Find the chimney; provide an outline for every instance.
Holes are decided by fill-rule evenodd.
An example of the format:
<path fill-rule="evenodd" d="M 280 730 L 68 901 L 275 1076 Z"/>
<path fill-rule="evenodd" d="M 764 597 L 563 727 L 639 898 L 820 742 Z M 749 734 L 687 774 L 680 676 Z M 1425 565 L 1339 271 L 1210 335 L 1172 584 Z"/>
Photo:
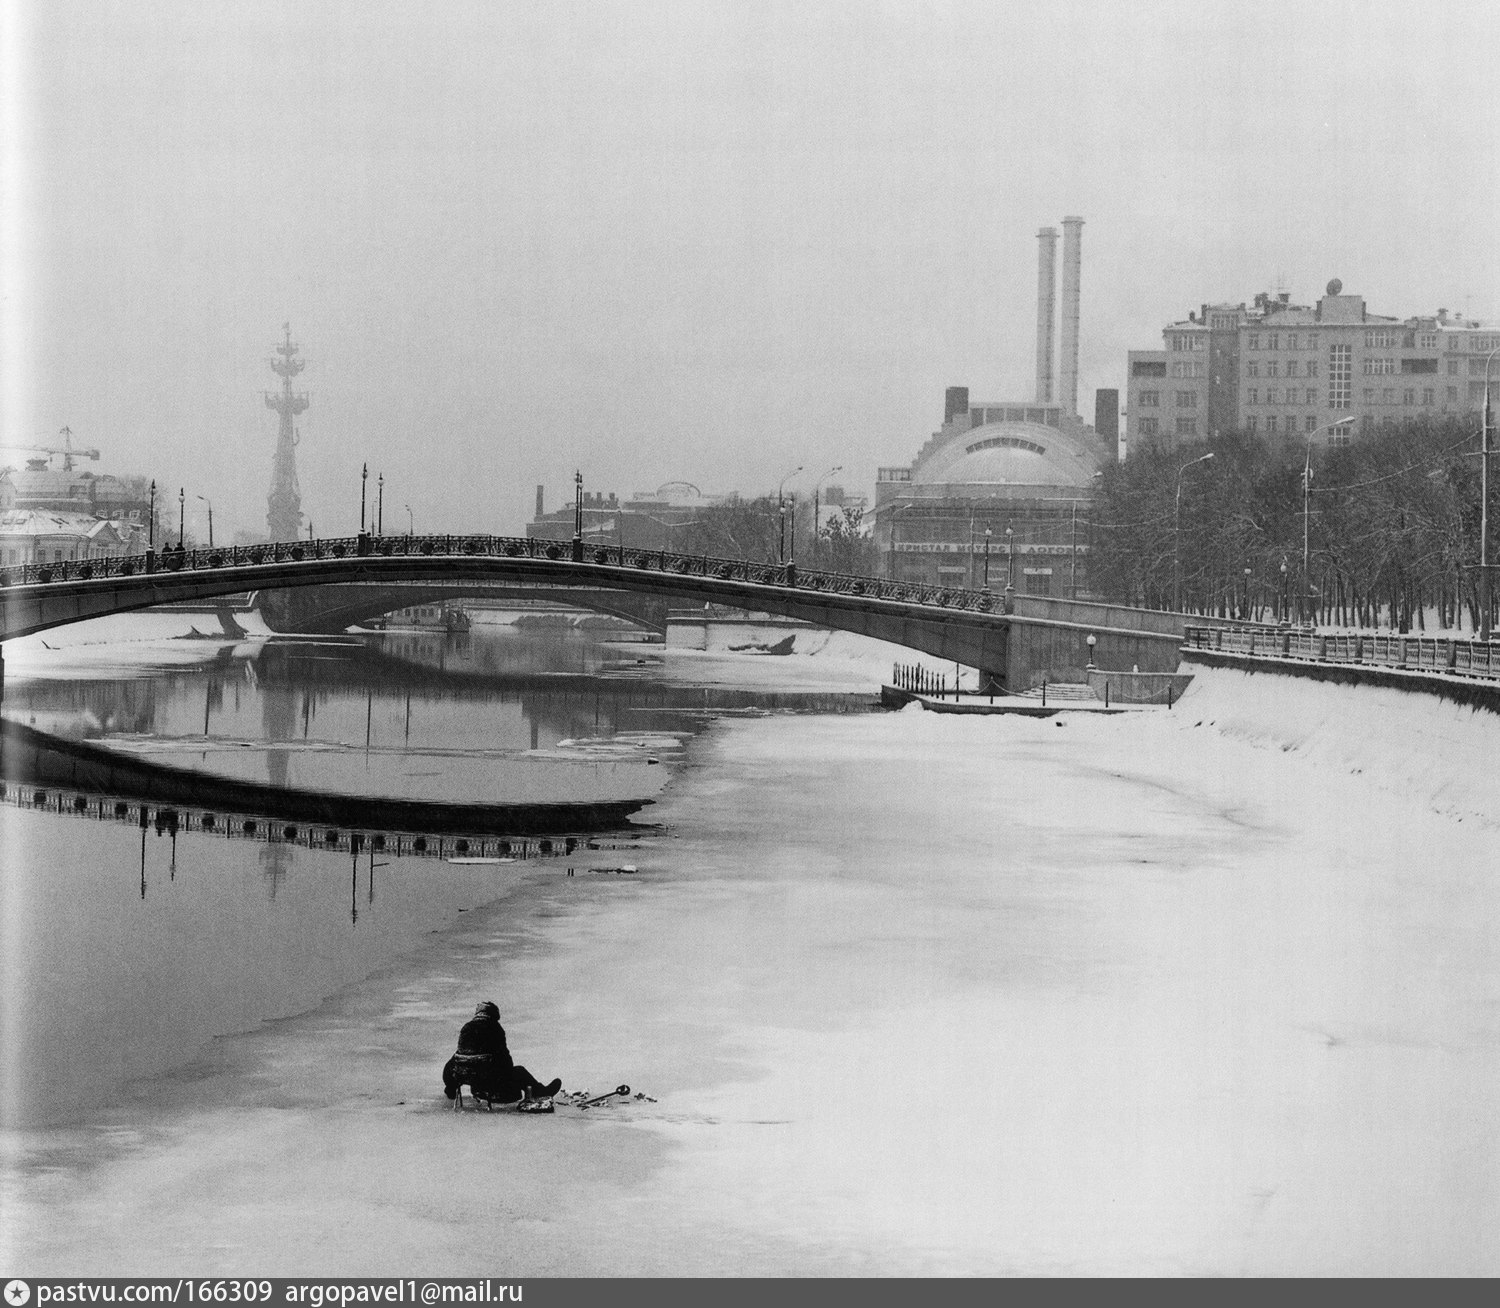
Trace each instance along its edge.
<path fill-rule="evenodd" d="M 1081 252 L 1081 228 L 1084 221 L 1081 217 L 1071 216 L 1063 218 L 1064 242 L 1062 281 L 1062 320 L 1059 382 L 1057 400 L 1069 415 L 1077 416 Z"/>
<path fill-rule="evenodd" d="M 539 484 L 536 486 L 535 507 L 535 520 L 541 520 L 544 513 L 544 486 Z"/>
<path fill-rule="evenodd" d="M 1036 403 L 1050 405 L 1053 401 L 1054 358 L 1053 354 L 1056 280 L 1055 267 L 1057 232 L 1052 226 L 1039 229 L 1036 370 Z"/>

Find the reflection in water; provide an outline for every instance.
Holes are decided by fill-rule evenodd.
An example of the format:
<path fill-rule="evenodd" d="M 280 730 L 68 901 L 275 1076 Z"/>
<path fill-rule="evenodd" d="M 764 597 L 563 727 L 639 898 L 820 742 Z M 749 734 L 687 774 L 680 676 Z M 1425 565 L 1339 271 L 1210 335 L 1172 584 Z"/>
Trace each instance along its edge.
<path fill-rule="evenodd" d="M 394 831 L 376 817 L 337 825 L 304 818 L 270 830 L 271 812 L 233 824 L 195 800 L 112 801 L 100 787 L 79 811 L 76 791 L 46 807 L 14 797 L 0 805 L 0 848 L 26 854 L 5 869 L 0 976 L 6 1026 L 0 1063 L 0 1117 L 8 1126 L 64 1120 L 132 1079 L 182 1066 L 218 1036 L 306 1010 L 456 920 L 455 914 L 506 894 L 523 872 L 566 875 L 566 859 L 532 863 L 543 838 L 459 848 L 458 838 Z M 640 645 L 612 646 L 575 632 L 538 636 L 484 627 L 457 639 L 421 633 L 227 647 L 208 663 L 66 679 L 15 681 L 5 687 L 5 716 L 47 731 L 112 741 L 117 754 L 199 769 L 228 758 L 305 798 L 326 778 L 343 778 L 354 760 L 368 780 L 452 798 L 486 787 L 508 767 L 548 778 L 604 779 L 653 751 L 670 761 L 672 745 L 720 712 L 865 708 L 866 696 L 776 694 L 670 686 L 654 680 L 659 655 Z M 518 862 L 452 863 L 444 856 L 472 852 Z"/>

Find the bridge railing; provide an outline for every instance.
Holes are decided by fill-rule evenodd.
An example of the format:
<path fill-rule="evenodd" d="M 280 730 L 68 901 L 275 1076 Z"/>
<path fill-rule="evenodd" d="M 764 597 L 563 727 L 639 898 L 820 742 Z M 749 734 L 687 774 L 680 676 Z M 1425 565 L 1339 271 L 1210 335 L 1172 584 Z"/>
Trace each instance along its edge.
<path fill-rule="evenodd" d="M 1409 634 L 1324 633 L 1267 627 L 1219 628 L 1187 626 L 1184 639 L 1184 647 L 1265 658 L 1370 666 L 1431 672 L 1500 681 L 1500 643 Z"/>
<path fill-rule="evenodd" d="M 911 583 L 861 575 L 804 569 L 793 563 L 762 562 L 669 551 L 586 543 L 578 552 L 573 541 L 472 534 L 345 537 L 222 547 L 16 565 L 0 569 L 0 588 L 239 568 L 269 564 L 301 563 L 348 558 L 417 556 L 432 559 L 490 557 L 537 559 L 783 587 L 833 595 L 845 595 L 976 612 L 989 612 L 1001 606 L 997 597 L 987 591 Z"/>

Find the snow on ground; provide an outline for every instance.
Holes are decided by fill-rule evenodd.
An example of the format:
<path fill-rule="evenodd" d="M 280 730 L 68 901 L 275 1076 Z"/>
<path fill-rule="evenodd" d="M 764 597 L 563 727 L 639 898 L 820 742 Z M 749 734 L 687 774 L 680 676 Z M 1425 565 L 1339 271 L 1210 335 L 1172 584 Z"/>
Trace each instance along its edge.
<path fill-rule="evenodd" d="M 654 818 L 670 827 L 637 856 L 634 878 L 534 871 L 511 897 L 303 1016 L 220 1042 L 185 1075 L 148 1083 L 79 1130 L 33 1136 L 13 1158 L 0 1257 L 31 1274 L 320 1274 L 925 1273 L 1484 1274 L 1500 1273 L 1500 883 L 1493 874 L 1493 805 L 1465 791 L 1483 824 L 1444 806 L 1452 780 L 1491 725 L 1411 696 L 1412 722 L 1432 712 L 1445 726 L 1418 733 L 1385 696 L 1287 680 L 1248 685 L 1214 672 L 1171 713 L 1032 720 L 903 713 L 722 722 Z M 497 998 L 518 1057 L 539 1075 L 600 1092 L 624 1081 L 658 1101 L 543 1117 L 449 1111 L 437 1079 L 458 1025 L 479 997 Z"/>

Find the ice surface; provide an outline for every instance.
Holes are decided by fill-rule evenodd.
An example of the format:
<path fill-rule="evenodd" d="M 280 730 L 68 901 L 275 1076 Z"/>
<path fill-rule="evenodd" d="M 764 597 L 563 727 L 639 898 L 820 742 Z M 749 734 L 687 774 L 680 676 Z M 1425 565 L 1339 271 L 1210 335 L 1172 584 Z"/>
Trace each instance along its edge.
<path fill-rule="evenodd" d="M 694 744 L 697 762 L 652 814 L 670 833 L 632 853 L 633 878 L 531 868 L 511 897 L 302 1016 L 219 1042 L 185 1077 L 143 1082 L 81 1129 L 9 1137 L 0 1259 L 31 1274 L 438 1273 L 1060 1273 L 1495 1274 L 1500 1271 L 1500 880 L 1494 875 L 1495 795 L 1480 768 L 1500 721 L 1413 695 L 1211 672 L 1169 713 L 1040 720 L 902 714 L 733 720 Z M 659 1101 L 535 1118 L 448 1110 L 436 1075 L 474 1001 L 496 997 L 520 1061 L 571 1089 L 628 1083 Z"/>

